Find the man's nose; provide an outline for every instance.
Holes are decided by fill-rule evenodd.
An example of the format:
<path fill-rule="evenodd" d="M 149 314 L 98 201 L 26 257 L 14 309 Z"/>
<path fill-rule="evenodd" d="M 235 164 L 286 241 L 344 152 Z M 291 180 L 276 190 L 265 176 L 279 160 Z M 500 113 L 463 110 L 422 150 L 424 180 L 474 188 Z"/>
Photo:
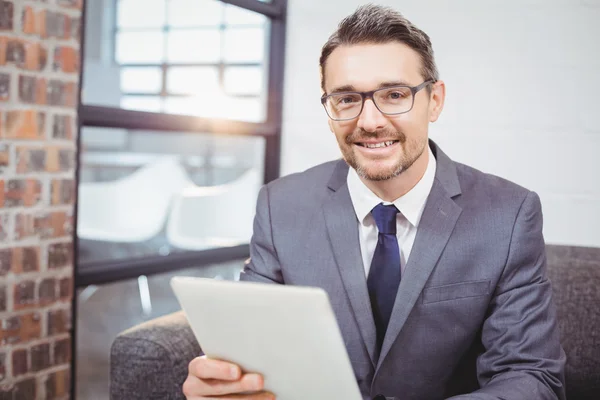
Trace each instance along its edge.
<path fill-rule="evenodd" d="M 357 126 L 367 132 L 375 132 L 385 127 L 386 121 L 385 115 L 381 113 L 374 103 L 372 99 L 366 99 L 361 113 L 358 120 Z"/>

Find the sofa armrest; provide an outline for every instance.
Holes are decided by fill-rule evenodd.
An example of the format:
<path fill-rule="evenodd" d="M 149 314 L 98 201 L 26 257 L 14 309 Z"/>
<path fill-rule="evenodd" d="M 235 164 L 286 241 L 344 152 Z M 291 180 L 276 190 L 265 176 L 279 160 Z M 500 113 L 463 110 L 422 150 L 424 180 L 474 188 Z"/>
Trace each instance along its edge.
<path fill-rule="evenodd" d="M 194 358 L 203 354 L 183 312 L 179 311 L 138 325 L 119 334 L 111 346 L 110 363 L 110 400 L 146 400 L 150 399 L 173 400 L 185 399 L 182 390 L 182 386 L 187 376 L 189 362 Z"/>

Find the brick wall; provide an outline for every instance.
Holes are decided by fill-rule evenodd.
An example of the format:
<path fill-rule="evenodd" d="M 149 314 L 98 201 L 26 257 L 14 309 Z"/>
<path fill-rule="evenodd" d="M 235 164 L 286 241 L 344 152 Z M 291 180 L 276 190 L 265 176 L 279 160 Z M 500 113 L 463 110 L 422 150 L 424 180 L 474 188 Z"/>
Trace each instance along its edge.
<path fill-rule="evenodd" d="M 79 37 L 82 0 L 0 0 L 0 399 L 63 399 L 69 397 L 71 348 L 71 301 L 73 293 L 73 208 L 75 193 L 74 175 L 76 147 L 76 109 L 78 92 L 79 54 Z"/>

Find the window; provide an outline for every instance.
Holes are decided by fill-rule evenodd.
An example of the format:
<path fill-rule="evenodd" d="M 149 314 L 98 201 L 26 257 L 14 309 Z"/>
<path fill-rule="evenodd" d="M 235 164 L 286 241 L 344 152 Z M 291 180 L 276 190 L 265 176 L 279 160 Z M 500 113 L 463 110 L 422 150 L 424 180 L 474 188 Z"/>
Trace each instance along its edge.
<path fill-rule="evenodd" d="M 173 234 L 173 220 L 178 214 L 171 209 L 174 202 L 167 201 L 169 209 L 161 211 L 165 217 L 137 241 L 99 234 L 100 230 L 86 229 L 97 223 L 114 220 L 114 215 L 96 219 L 98 212 L 85 208 L 98 199 L 93 192 L 101 184 L 110 183 L 107 187 L 134 181 L 142 185 L 137 193 L 145 192 L 157 179 L 155 174 L 144 184 L 144 172 L 164 165 L 183 174 L 182 182 L 201 188 L 232 183 L 252 182 L 253 191 L 279 175 L 279 160 L 286 4 L 286 0 L 110 0 L 106 2 L 86 2 L 84 29 L 85 46 L 79 119 L 81 123 L 79 157 L 82 162 L 78 178 L 79 197 L 76 224 L 78 235 L 76 285 L 80 287 L 219 262 L 226 262 L 248 256 L 248 231 L 240 232 L 232 242 L 222 233 L 208 240 L 185 241 L 193 233 L 181 231 L 179 236 Z M 128 196 L 114 195 L 113 206 L 104 208 L 114 214 L 129 203 Z M 222 211 L 224 205 L 219 203 L 212 212 L 193 212 L 196 218 L 209 220 Z M 173 198 L 183 198 L 190 193 L 177 190 Z M 198 230 L 196 237 L 209 235 Z M 192 227 L 202 225 L 199 219 Z M 145 225 L 133 223 L 140 229 Z"/>
<path fill-rule="evenodd" d="M 265 15 L 216 0 L 115 0 L 117 4 L 114 55 L 114 59 L 120 70 L 120 107 L 127 109 L 257 122 L 265 121 L 266 114 L 266 59 L 270 22 Z M 143 7 L 145 12 L 138 12 Z"/>

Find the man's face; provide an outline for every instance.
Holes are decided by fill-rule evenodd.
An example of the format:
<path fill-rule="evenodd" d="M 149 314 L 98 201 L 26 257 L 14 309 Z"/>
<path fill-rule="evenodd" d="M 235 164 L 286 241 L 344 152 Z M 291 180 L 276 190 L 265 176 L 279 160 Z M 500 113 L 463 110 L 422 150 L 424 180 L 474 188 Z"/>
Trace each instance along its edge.
<path fill-rule="evenodd" d="M 427 147 L 429 122 L 436 120 L 441 110 L 439 95 L 441 90 L 441 103 L 443 103 L 443 83 L 442 87 L 434 86 L 431 96 L 425 88 L 415 94 L 413 107 L 410 112 L 396 115 L 386 115 L 379 111 L 371 99 L 366 100 L 361 114 L 356 119 L 345 121 L 328 120 L 330 128 L 335 135 L 346 162 L 358 172 L 361 177 L 371 180 L 379 181 L 393 178 L 409 168 L 421 155 Z M 420 73 L 421 63 L 419 55 L 409 47 L 399 42 L 391 42 L 384 44 L 363 44 L 337 47 L 330 55 L 326 62 L 325 75 L 326 94 L 330 94 L 337 91 L 370 91 L 386 87 L 391 83 L 402 84 L 413 87 L 421 84 L 424 80 Z"/>

